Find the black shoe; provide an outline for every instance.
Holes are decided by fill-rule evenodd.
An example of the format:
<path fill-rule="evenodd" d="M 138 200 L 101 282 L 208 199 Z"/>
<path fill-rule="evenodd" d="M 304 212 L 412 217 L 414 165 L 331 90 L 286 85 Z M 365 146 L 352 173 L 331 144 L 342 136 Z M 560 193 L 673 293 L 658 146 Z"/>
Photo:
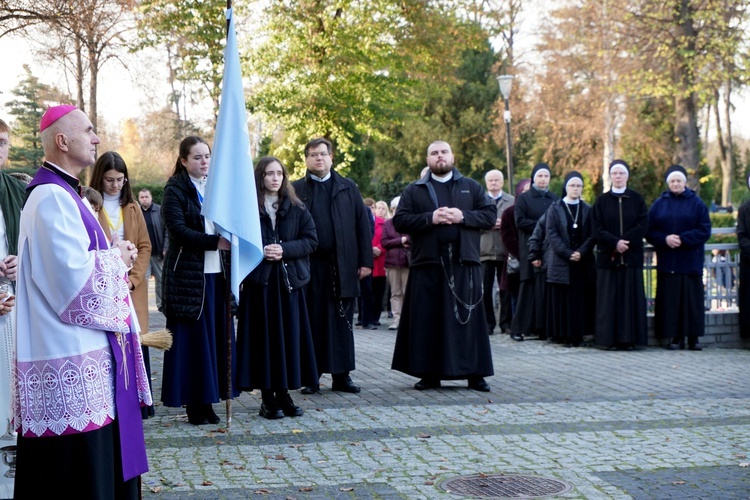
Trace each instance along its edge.
<path fill-rule="evenodd" d="M 677 350 L 684 349 L 684 347 L 682 344 L 676 343 L 670 343 L 667 347 L 668 350 Z"/>
<path fill-rule="evenodd" d="M 394 319 L 392 318 L 394 317 L 392 311 L 390 311 L 387 313 L 387 317 L 390 319 Z"/>
<path fill-rule="evenodd" d="M 355 324 L 355 326 L 362 326 L 362 322 L 361 321 L 357 321 Z"/>
<path fill-rule="evenodd" d="M 207 405 L 205 412 L 206 420 L 207 418 L 208 423 L 212 424 L 216 424 L 220 423 L 221 419 L 220 418 L 214 411 L 211 405 Z"/>
<path fill-rule="evenodd" d="M 524 341 L 524 337 L 523 334 L 511 334 L 510 338 L 515 341 Z"/>
<path fill-rule="evenodd" d="M 381 322 L 379 321 L 375 321 L 375 322 L 371 324 L 375 326 L 377 326 L 375 327 L 381 326 Z"/>
<path fill-rule="evenodd" d="M 695 344 L 688 347 L 689 350 L 694 351 L 702 351 L 703 349 L 702 345 L 698 342 L 695 343 Z"/>
<path fill-rule="evenodd" d="M 267 419 L 280 419 L 284 417 L 284 414 L 280 408 L 274 404 L 265 405 L 267 403 L 262 402 L 260 410 L 259 415 Z"/>
<path fill-rule="evenodd" d="M 468 379 L 468 388 L 474 390 L 485 392 L 490 392 L 490 388 L 489 384 L 485 381 L 483 377 L 472 378 Z"/>
<path fill-rule="evenodd" d="M 338 377 L 334 378 L 332 385 L 332 390 L 338 392 L 359 393 L 361 390 L 361 388 L 353 383 L 351 378 L 348 374 L 344 377 Z"/>
<path fill-rule="evenodd" d="M 307 386 L 303 387 L 300 391 L 302 394 L 309 395 L 316 394 L 320 392 L 320 386 L 321 385 L 317 384 L 313 386 Z"/>
<path fill-rule="evenodd" d="M 427 378 L 423 378 L 413 386 L 415 389 L 421 391 L 430 389 L 441 388 L 441 381 L 438 379 Z"/>
<path fill-rule="evenodd" d="M 186 405 L 186 410 L 188 418 L 188 423 L 195 425 L 204 425 L 209 423 L 208 419 L 204 411 L 204 405 L 198 404 L 193 404 L 189 405 Z"/>
<path fill-rule="evenodd" d="M 489 328 L 488 331 L 488 335 L 491 336 L 494 334 L 494 326 L 493 328 Z"/>
<path fill-rule="evenodd" d="M 285 416 L 290 417 L 299 417 L 303 415 L 304 411 L 300 407 L 295 405 L 292 400 L 288 392 L 282 394 L 278 393 L 276 395 L 276 402 L 281 410 Z"/>

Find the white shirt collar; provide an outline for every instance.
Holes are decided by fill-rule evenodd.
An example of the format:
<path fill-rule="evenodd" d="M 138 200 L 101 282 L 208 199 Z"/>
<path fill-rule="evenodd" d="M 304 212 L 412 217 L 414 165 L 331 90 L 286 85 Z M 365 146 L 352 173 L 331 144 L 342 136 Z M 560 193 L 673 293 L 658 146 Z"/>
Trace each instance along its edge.
<path fill-rule="evenodd" d="M 450 172 L 442 176 L 437 176 L 436 174 L 432 173 L 431 174 L 432 179 L 436 180 L 437 182 L 444 183 L 452 179 L 453 177 L 453 171 L 450 171 Z"/>
<path fill-rule="evenodd" d="M 311 179 L 317 182 L 324 182 L 328 180 L 331 176 L 331 172 L 329 171 L 323 178 L 319 177 L 311 173 L 310 174 Z"/>

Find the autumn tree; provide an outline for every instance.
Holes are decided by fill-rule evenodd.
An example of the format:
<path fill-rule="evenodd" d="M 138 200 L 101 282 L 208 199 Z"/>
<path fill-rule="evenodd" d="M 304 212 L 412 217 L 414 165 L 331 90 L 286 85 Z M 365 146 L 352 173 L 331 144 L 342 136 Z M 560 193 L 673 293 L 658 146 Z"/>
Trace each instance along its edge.
<path fill-rule="evenodd" d="M 654 2 L 647 0 L 639 0 L 620 4 L 625 11 L 626 28 L 624 32 L 637 52 L 641 67 L 629 76 L 631 88 L 640 95 L 670 99 L 674 101 L 674 148 L 671 162 L 683 165 L 691 175 L 692 187 L 696 186 L 696 176 L 701 160 L 697 113 L 702 104 L 714 98 L 717 69 L 722 67 L 726 58 L 736 50 L 738 42 L 744 38 L 744 26 L 737 23 L 738 17 L 732 13 L 746 10 L 747 1 L 743 0 L 671 0 L 663 2 Z"/>
<path fill-rule="evenodd" d="M 218 113 L 219 101 L 224 64 L 223 53 L 226 34 L 225 0 L 142 0 L 138 7 L 138 37 L 131 45 L 131 50 L 137 50 L 147 47 L 154 47 L 166 52 L 165 60 L 168 67 L 173 107 L 182 125 L 186 125 L 187 117 L 181 112 L 180 101 L 193 97 L 178 89 L 197 88 L 210 98 L 213 104 L 214 123 Z M 234 7 L 235 19 L 240 18 L 238 7 Z"/>
<path fill-rule="evenodd" d="M 76 87 L 77 105 L 88 114 L 95 128 L 98 122 L 98 76 L 103 65 L 117 56 L 125 35 L 132 27 L 129 16 L 135 0 L 0 0 L 0 34 L 17 33 L 39 46 L 38 54 L 60 64 L 68 74 L 72 74 Z"/>
<path fill-rule="evenodd" d="M 312 136 L 325 136 L 336 144 L 338 165 L 344 169 L 352 160 L 359 141 L 386 139 L 381 129 L 389 125 L 401 123 L 433 97 L 443 95 L 455 79 L 455 70 L 461 63 L 461 54 L 464 50 L 477 47 L 486 37 L 476 25 L 458 17 L 454 2 L 411 0 L 347 0 L 341 1 L 321 0 L 285 1 L 270 3 L 263 13 L 257 34 L 257 47 L 252 53 L 247 73 L 258 79 L 249 97 L 249 109 L 279 127 L 283 134 L 273 147 L 276 153 L 300 165 L 300 147 Z"/>

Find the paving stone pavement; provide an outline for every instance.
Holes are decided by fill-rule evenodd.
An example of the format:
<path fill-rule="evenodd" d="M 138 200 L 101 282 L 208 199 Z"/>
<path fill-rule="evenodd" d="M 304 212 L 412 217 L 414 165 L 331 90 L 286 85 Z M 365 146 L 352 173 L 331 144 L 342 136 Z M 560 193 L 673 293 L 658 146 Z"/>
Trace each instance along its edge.
<path fill-rule="evenodd" d="M 378 330 L 355 330 L 357 369 L 351 376 L 363 389 L 359 395 L 330 392 L 331 376 L 324 375 L 320 395 L 304 396 L 293 390 L 293 400 L 305 410 L 305 416 L 268 421 L 259 416 L 260 393 L 244 393 L 232 403 L 232 423 L 227 429 L 225 405 L 213 405 L 223 422 L 217 426 L 195 426 L 188 424 L 184 409 L 157 407 L 156 416 L 144 422 L 151 471 L 142 477 L 144 498 L 180 499 L 184 498 L 237 499 L 258 496 L 274 499 L 410 499 L 467 498 L 444 491 L 440 485 L 448 479 L 475 474 L 519 474 L 556 479 L 571 484 L 572 490 L 557 497 L 597 499 L 750 498 L 750 350 L 711 348 L 698 352 L 650 348 L 638 351 L 605 351 L 589 348 L 567 348 L 540 341 L 514 342 L 505 334 L 491 336 L 495 376 L 487 379 L 493 389 L 489 394 L 468 390 L 465 381 L 445 381 L 441 389 L 421 392 L 413 389 L 415 379 L 389 369 L 396 332 L 386 330 L 387 318 Z M 162 356 L 152 349 L 152 371 L 156 401 L 160 399 Z M 152 307 L 152 330 L 164 326 L 164 318 Z"/>

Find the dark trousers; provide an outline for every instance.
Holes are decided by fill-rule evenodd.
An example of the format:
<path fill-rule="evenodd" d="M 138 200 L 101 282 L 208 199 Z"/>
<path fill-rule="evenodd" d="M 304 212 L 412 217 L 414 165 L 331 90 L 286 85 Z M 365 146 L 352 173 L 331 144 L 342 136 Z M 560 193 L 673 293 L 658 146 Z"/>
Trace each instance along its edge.
<path fill-rule="evenodd" d="M 493 290 L 494 283 L 497 282 L 499 286 L 505 261 L 489 261 L 482 261 L 483 273 L 483 281 L 484 293 L 483 302 L 487 324 L 490 331 L 498 324 L 495 317 L 495 308 Z M 500 328 L 509 332 L 511 326 L 512 318 L 511 294 L 505 291 L 499 290 L 500 307 L 499 322 Z"/>

